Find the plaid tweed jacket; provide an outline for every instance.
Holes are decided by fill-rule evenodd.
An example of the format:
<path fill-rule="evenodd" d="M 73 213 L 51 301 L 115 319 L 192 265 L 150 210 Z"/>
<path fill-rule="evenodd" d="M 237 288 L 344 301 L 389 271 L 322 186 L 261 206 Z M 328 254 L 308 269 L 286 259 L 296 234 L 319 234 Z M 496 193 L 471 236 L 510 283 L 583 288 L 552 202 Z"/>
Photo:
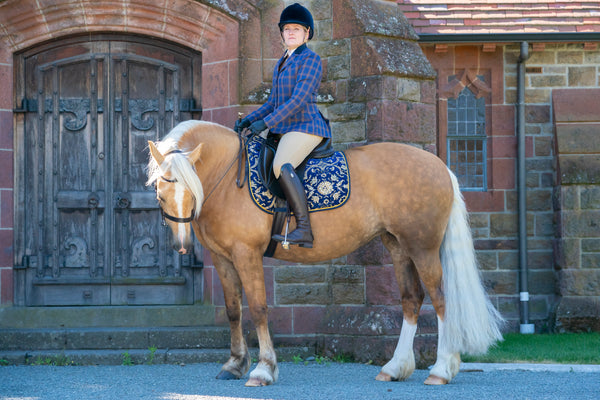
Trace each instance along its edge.
<path fill-rule="evenodd" d="M 272 133 L 279 134 L 295 131 L 311 134 L 318 136 L 330 138 L 331 134 L 328 120 L 323 117 L 316 104 L 316 98 L 323 72 L 321 58 L 304 44 L 297 48 L 279 70 L 280 65 L 283 61 L 283 56 L 276 64 L 273 75 L 273 87 L 268 101 L 246 118 L 252 123 L 262 118 Z"/>

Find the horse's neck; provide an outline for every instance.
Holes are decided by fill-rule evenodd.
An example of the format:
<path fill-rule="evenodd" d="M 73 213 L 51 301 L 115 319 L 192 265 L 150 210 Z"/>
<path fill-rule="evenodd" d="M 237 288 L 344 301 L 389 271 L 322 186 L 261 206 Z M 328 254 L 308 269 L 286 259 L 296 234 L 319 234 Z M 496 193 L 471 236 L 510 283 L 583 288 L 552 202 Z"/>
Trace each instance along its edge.
<path fill-rule="evenodd" d="M 202 184 L 206 197 L 212 190 L 216 191 L 223 187 L 228 187 L 230 181 L 235 179 L 235 171 L 237 171 L 236 161 L 239 151 L 239 139 L 234 135 L 217 133 L 208 137 L 198 140 L 204 144 L 200 158 L 195 167 Z"/>

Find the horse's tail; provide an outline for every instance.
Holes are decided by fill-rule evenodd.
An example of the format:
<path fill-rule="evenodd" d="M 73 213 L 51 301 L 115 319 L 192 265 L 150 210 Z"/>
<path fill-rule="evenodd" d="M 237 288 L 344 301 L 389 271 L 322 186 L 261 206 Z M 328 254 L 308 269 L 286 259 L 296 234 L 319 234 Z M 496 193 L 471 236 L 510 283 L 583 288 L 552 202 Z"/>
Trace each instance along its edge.
<path fill-rule="evenodd" d="M 474 354 L 485 353 L 491 345 L 502 339 L 500 328 L 504 321 L 502 317 L 492 304 L 483 287 L 476 258 L 466 207 L 455 175 L 449 170 L 454 193 L 454 200 L 448 224 L 440 251 L 440 255 L 443 268 L 443 286 L 445 298 L 445 307 L 444 332 L 442 338 L 447 349 L 453 353 L 457 352 Z"/>

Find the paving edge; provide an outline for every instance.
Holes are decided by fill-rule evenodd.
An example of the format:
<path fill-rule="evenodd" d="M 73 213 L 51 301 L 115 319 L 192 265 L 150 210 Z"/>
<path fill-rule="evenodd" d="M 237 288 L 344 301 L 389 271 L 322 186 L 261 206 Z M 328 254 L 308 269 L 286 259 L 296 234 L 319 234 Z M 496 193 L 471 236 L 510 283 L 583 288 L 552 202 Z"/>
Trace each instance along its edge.
<path fill-rule="evenodd" d="M 530 372 L 591 372 L 600 373 L 600 365 L 582 364 L 545 364 L 523 363 L 462 363 L 460 370 L 462 372 L 485 372 L 503 370 L 532 371 Z"/>
<path fill-rule="evenodd" d="M 0 351 L 0 362 L 4 365 L 135 365 L 169 364 L 220 363 L 225 363 L 230 355 L 230 349 L 158 349 L 154 350 L 148 349 L 144 350 L 138 349 L 122 350 L 66 350 L 62 351 L 52 350 L 34 350 Z M 280 362 L 293 361 L 294 357 L 299 357 L 306 359 L 315 355 L 315 349 L 308 347 L 285 347 L 275 349 Z M 257 360 L 259 353 L 259 348 L 250 348 L 250 354 L 253 360 Z"/>

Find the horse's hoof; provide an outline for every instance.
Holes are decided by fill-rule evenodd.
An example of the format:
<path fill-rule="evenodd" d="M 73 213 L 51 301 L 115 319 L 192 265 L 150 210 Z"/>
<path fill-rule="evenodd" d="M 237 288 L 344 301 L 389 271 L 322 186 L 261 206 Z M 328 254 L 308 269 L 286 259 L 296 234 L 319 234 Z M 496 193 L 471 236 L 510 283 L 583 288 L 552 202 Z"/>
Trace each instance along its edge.
<path fill-rule="evenodd" d="M 448 384 L 449 381 L 447 379 L 434 375 L 429 375 L 427 379 L 425 380 L 424 384 L 427 385 L 443 385 Z"/>
<path fill-rule="evenodd" d="M 376 377 L 375 379 L 378 381 L 387 382 L 389 382 L 393 380 L 391 376 L 383 372 L 380 372 Z"/>
<path fill-rule="evenodd" d="M 258 378 L 251 378 L 246 382 L 245 386 L 250 387 L 257 387 L 266 386 L 270 384 Z"/>
<path fill-rule="evenodd" d="M 217 376 L 216 375 L 216 379 L 223 380 L 236 380 L 240 378 L 241 377 L 237 376 L 230 372 L 225 370 L 221 370 Z"/>

